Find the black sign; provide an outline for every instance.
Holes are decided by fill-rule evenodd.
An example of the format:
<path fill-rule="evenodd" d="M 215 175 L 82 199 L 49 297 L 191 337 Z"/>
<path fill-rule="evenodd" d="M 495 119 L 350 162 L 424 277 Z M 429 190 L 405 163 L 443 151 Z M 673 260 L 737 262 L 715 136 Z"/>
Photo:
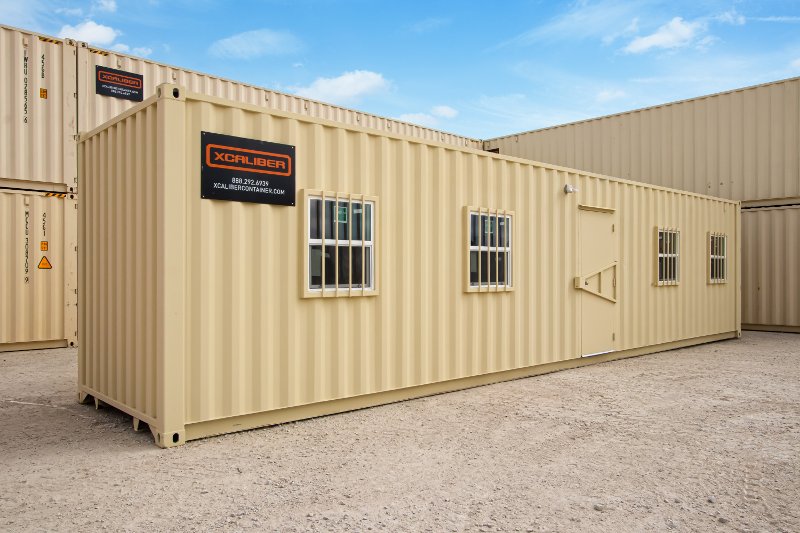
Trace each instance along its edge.
<path fill-rule="evenodd" d="M 135 101 L 139 102 L 143 100 L 143 75 L 100 66 L 96 66 L 96 94 L 108 96 Z"/>
<path fill-rule="evenodd" d="M 274 143 L 207 132 L 201 132 L 201 198 L 295 206 L 295 146 Z"/>

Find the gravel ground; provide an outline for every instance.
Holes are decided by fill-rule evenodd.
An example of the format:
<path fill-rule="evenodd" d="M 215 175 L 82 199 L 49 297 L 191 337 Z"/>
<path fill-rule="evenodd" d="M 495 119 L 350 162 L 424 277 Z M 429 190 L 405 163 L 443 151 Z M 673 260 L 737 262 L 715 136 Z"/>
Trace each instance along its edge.
<path fill-rule="evenodd" d="M 212 528 L 296 531 L 616 531 L 680 530 L 800 531 L 800 335 L 746 332 L 742 339 L 673 351 L 269 428 L 202 440 L 169 450 L 156 449 L 149 431 L 133 433 L 129 416 L 110 409 L 76 404 L 76 350 L 0 353 L 0 530 L 207 530 Z"/>

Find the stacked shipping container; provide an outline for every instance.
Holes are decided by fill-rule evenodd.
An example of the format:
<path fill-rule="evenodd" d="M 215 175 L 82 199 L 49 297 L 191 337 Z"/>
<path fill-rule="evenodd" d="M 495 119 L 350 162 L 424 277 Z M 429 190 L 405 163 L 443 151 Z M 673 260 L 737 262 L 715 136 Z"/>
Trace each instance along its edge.
<path fill-rule="evenodd" d="M 505 154 L 685 190 L 742 201 L 744 232 L 744 249 L 743 322 L 747 328 L 800 332 L 800 295 L 797 290 L 800 285 L 796 238 L 800 231 L 800 220 L 792 210 L 800 204 L 800 77 L 624 113 L 487 140 L 483 148 Z"/>
<path fill-rule="evenodd" d="M 22 346 L 31 347 L 53 345 L 53 329 L 21 329 L 14 309 L 30 309 L 41 315 L 63 304 L 63 345 L 75 343 L 76 304 L 74 271 L 61 270 L 76 262 L 77 246 L 73 229 L 76 223 L 74 208 L 79 189 L 76 154 L 78 133 L 92 129 L 136 104 L 136 100 L 97 94 L 98 70 L 119 70 L 135 78 L 141 76 L 138 99 L 150 97 L 159 83 L 170 82 L 182 83 L 196 92 L 260 106 L 457 146 L 481 148 L 481 141 L 228 80 L 92 47 L 69 39 L 61 39 L 0 25 L 0 186 L 6 195 L 21 195 L 15 199 L 6 198 L 0 205 L 0 218 L 10 222 L 0 227 L 0 239 L 13 248 L 2 248 L 3 256 L 0 266 L 0 277 L 5 285 L 2 295 L 11 295 L 0 309 L 0 344 L 0 350 L 18 349 Z M 38 290 L 31 290 L 31 278 L 19 275 L 18 266 L 26 262 L 16 244 L 27 239 L 24 221 L 17 218 L 27 212 L 11 206 L 26 205 L 31 196 L 59 193 L 48 197 L 47 205 L 64 200 L 74 202 L 51 211 L 51 217 L 67 217 L 52 223 L 64 228 L 66 241 L 53 245 L 56 252 L 51 252 L 52 271 L 65 279 L 63 286 L 40 284 Z M 19 334 L 8 333 L 23 330 L 29 333 Z M 63 289 L 73 292 L 65 296 Z M 37 272 L 37 276 L 51 275 Z"/>
<path fill-rule="evenodd" d="M 35 33 L 0 27 L 0 195 L 0 351 L 74 345 L 77 339 L 77 217 L 75 188 L 77 180 L 76 138 L 77 133 L 76 96 L 76 46 L 73 41 L 56 39 Z"/>

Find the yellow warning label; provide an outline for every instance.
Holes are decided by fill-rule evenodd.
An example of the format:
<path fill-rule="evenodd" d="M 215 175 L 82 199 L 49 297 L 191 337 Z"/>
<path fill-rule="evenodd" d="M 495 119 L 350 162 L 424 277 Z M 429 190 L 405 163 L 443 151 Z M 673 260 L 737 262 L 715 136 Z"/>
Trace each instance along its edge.
<path fill-rule="evenodd" d="M 43 251 L 48 251 L 48 241 L 41 241 L 40 246 L 40 250 Z"/>
<path fill-rule="evenodd" d="M 38 265 L 39 270 L 40 269 L 52 269 L 52 266 L 46 256 L 43 256 Z"/>
<path fill-rule="evenodd" d="M 40 98 L 43 99 L 47 99 L 47 89 L 43 88 L 40 88 Z"/>

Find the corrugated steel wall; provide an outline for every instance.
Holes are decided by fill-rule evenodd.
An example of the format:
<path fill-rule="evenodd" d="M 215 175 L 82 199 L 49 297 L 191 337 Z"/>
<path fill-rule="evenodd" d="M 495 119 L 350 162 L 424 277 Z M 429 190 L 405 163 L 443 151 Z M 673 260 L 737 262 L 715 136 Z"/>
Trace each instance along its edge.
<path fill-rule="evenodd" d="M 249 108 L 191 94 L 187 101 L 158 100 L 88 137 L 81 146 L 87 188 L 82 215 L 82 308 L 81 385 L 116 402 L 155 417 L 144 406 L 157 386 L 179 406 L 183 424 L 355 396 L 579 357 L 579 295 L 572 285 L 577 266 L 578 203 L 615 208 L 619 216 L 621 350 L 738 330 L 737 252 L 731 252 L 731 283 L 707 285 L 705 255 L 708 230 L 737 237 L 737 204 L 613 180 L 452 147 Z M 297 188 L 372 195 L 379 199 L 376 232 L 378 297 L 301 299 L 304 208 L 200 200 L 200 131 L 209 131 L 296 145 Z M 465 294 L 463 207 L 470 205 L 515 211 L 514 292 Z M 681 228 L 683 252 L 681 284 L 672 288 L 654 286 L 655 226 Z M 154 378 L 148 369 L 171 366 L 172 377 Z M 579 194 L 564 195 L 565 183 L 578 185 Z"/>
<path fill-rule="evenodd" d="M 743 232 L 742 241 L 743 254 L 742 309 L 742 321 L 747 327 L 772 326 L 800 333 L 800 206 L 778 208 L 747 209 L 742 211 Z"/>
<path fill-rule="evenodd" d="M 138 73 L 144 75 L 144 98 L 150 97 L 161 83 L 175 83 L 186 87 L 193 92 L 219 97 L 234 101 L 313 117 L 351 125 L 355 125 L 407 136 L 459 146 L 482 148 L 482 141 L 452 134 L 404 122 L 249 85 L 109 51 L 89 47 L 84 43 L 80 43 L 78 64 L 80 112 L 79 125 L 81 133 L 91 130 L 133 106 L 136 102 L 95 94 L 95 69 L 97 65 Z"/>
<path fill-rule="evenodd" d="M 77 132 L 76 111 L 76 49 L 74 41 L 55 39 L 33 33 L 0 26 L 0 151 L 0 186 L 28 189 L 33 188 L 60 191 L 68 191 L 75 187 L 77 169 L 75 136 Z"/>
<path fill-rule="evenodd" d="M 80 246 L 79 301 L 79 328 L 81 363 L 79 367 L 79 383 L 99 391 L 113 391 L 114 397 L 141 414 L 139 418 L 146 421 L 157 417 L 157 387 L 143 387 L 138 384 L 156 381 L 156 322 L 161 317 L 157 310 L 159 280 L 156 259 L 159 244 L 156 187 L 158 150 L 155 144 L 157 137 L 155 107 L 150 107 L 124 123 L 124 129 L 93 137 L 79 149 L 83 157 L 81 179 L 84 184 L 78 232 Z"/>
<path fill-rule="evenodd" d="M 2 190 L 0 194 L 0 296 L 0 350 L 19 349 L 21 343 L 60 341 L 65 345 L 76 340 L 77 318 L 77 297 L 75 293 L 77 286 L 76 244 L 75 237 L 77 218 L 74 199 L 48 196 L 42 193 Z M 45 257 L 48 263 L 41 263 Z"/>
<path fill-rule="evenodd" d="M 485 141 L 486 149 L 499 148 L 500 153 L 668 187 L 737 200 L 754 200 L 800 196 L 800 77 L 782 81 L 674 103 Z"/>

